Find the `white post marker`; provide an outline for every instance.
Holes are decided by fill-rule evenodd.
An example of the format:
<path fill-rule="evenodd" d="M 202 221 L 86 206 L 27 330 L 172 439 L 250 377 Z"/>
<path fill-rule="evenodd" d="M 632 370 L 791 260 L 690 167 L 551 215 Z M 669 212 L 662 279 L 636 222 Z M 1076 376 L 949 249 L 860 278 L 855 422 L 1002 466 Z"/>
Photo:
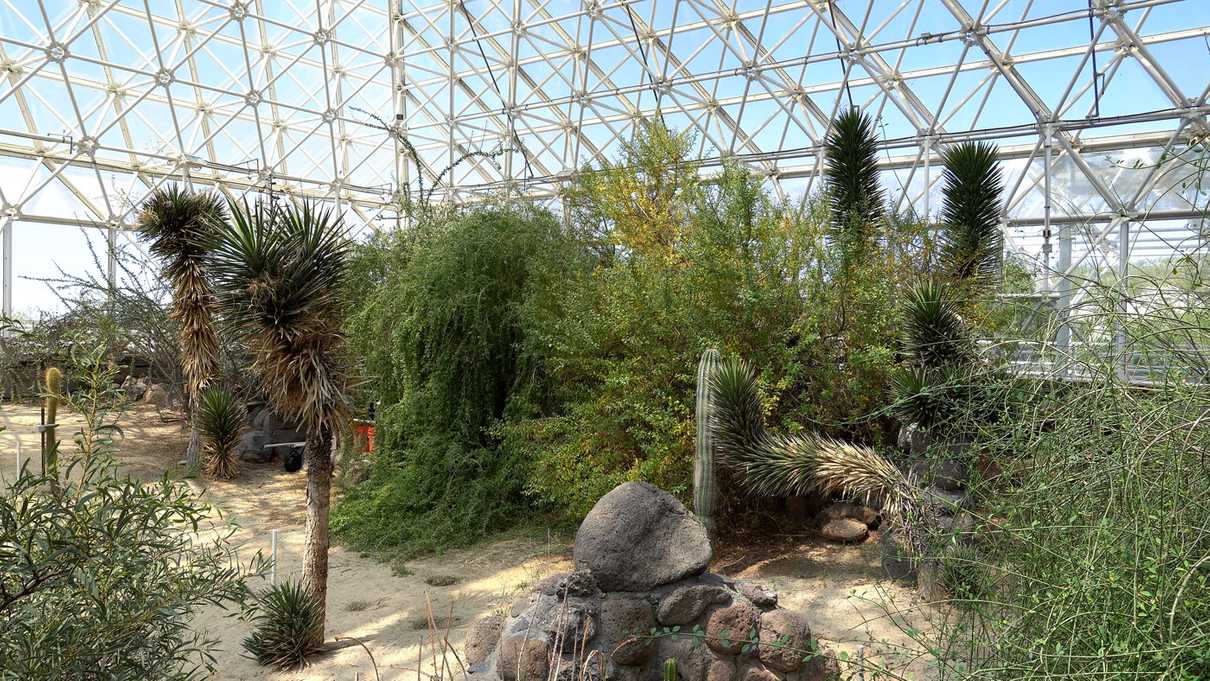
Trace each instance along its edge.
<path fill-rule="evenodd" d="M 271 583 L 276 586 L 277 558 L 277 541 L 278 529 L 271 529 L 271 548 L 272 554 L 271 577 Z"/>

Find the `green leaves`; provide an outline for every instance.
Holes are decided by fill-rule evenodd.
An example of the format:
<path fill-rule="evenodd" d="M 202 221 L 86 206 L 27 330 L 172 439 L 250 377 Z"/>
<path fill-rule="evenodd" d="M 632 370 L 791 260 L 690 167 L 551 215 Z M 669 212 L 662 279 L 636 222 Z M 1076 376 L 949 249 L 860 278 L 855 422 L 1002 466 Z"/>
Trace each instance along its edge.
<path fill-rule="evenodd" d="M 345 395 L 349 378 L 342 351 L 343 339 L 340 330 L 344 314 L 341 302 L 343 281 L 351 247 L 343 222 L 332 209 L 303 201 L 281 207 L 263 202 L 231 206 L 231 220 L 217 230 L 208 262 L 226 319 L 242 332 L 254 354 L 254 367 L 261 379 L 261 385 L 275 407 L 302 421 L 311 432 L 334 427 L 346 408 Z"/>
<path fill-rule="evenodd" d="M 197 423 L 206 441 L 207 465 L 208 472 L 215 477 L 226 479 L 233 477 L 236 471 L 235 451 L 243 425 L 244 411 L 241 401 L 226 388 L 215 386 L 207 389 L 201 393 L 198 406 Z"/>
<path fill-rule="evenodd" d="M 905 297 L 905 315 L 904 350 L 913 364 L 926 369 L 935 369 L 948 365 L 960 364 L 972 359 L 974 350 L 971 338 L 965 322 L 960 313 L 959 299 L 953 289 L 938 281 L 929 279 L 922 281 L 909 289 Z"/>
<path fill-rule="evenodd" d="M 1000 271 L 1004 245 L 1001 217 L 1003 187 L 995 144 L 981 142 L 964 142 L 948 148 L 944 153 L 942 221 L 943 230 L 941 237 L 943 265 L 952 279 L 981 286 L 993 283 Z"/>
<path fill-rule="evenodd" d="M 832 214 L 833 232 L 845 249 L 858 248 L 870 235 L 877 221 L 882 217 L 884 197 L 878 178 L 877 155 L 877 140 L 872 119 L 855 107 L 839 114 L 825 140 L 825 178 Z"/>
<path fill-rule="evenodd" d="M 275 667 L 282 670 L 303 668 L 308 657 L 322 648 L 324 622 L 322 605 L 311 591 L 299 581 L 288 580 L 269 588 L 259 596 L 248 618 L 254 625 L 254 632 L 243 640 L 243 646 L 260 664 Z"/>
<path fill-rule="evenodd" d="M 223 201 L 218 195 L 207 192 L 195 192 L 174 183 L 157 189 L 151 193 L 142 205 L 136 219 L 140 238 L 148 243 L 150 253 L 165 261 L 165 274 L 174 279 L 189 275 L 191 269 L 206 255 L 215 230 L 226 218 L 226 209 Z"/>
<path fill-rule="evenodd" d="M 50 478 L 26 473 L 0 499 L 0 632 L 0 678 L 41 679 L 89 678 L 194 680 L 214 677 L 210 654 L 213 644 L 190 627 L 203 605 L 237 608 L 247 599 L 243 571 L 223 532 L 209 540 L 195 536 L 199 519 L 207 516 L 208 508 L 186 484 L 164 480 L 148 484 L 117 473 L 114 463 L 100 451 L 90 458 L 65 458 L 68 470 L 53 488 Z M 257 560 L 246 568 L 258 572 L 262 566 Z"/>

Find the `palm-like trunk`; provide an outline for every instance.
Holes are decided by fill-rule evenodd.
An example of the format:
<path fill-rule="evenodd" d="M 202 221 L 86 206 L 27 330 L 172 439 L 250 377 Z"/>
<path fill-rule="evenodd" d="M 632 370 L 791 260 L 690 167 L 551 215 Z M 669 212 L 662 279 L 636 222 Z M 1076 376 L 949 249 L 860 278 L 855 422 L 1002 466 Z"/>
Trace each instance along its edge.
<path fill-rule="evenodd" d="M 333 470 L 332 447 L 333 438 L 330 430 L 324 428 L 319 432 L 308 435 L 306 449 L 307 492 L 306 540 L 304 550 L 303 581 L 316 597 L 322 613 L 326 614 L 326 598 L 328 569 L 330 491 Z M 317 642 L 323 643 L 324 633 L 322 629 L 315 633 Z M 321 614 L 320 622 L 326 618 Z"/>

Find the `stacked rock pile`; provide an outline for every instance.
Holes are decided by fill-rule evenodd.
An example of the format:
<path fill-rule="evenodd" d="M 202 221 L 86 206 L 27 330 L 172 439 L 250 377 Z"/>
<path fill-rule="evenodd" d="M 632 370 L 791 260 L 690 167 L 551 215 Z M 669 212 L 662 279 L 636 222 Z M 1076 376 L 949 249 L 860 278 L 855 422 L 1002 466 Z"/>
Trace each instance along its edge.
<path fill-rule="evenodd" d="M 467 636 L 466 652 L 472 677 L 487 681 L 602 680 L 642 681 L 662 679 L 665 659 L 675 659 L 678 678 L 684 681 L 820 681 L 840 678 L 836 655 L 816 642 L 801 616 L 777 607 L 777 594 L 763 588 L 705 572 L 713 552 L 704 525 L 671 495 L 647 483 L 631 482 L 616 487 L 595 505 L 577 531 L 574 550 L 575 572 L 545 578 L 508 610 L 477 621 Z"/>

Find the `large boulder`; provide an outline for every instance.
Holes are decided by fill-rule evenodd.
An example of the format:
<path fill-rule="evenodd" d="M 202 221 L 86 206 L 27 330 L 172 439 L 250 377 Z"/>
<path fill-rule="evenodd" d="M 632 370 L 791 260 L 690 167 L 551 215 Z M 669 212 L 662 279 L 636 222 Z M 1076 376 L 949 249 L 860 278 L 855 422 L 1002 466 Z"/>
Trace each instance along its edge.
<path fill-rule="evenodd" d="M 162 411 L 170 408 L 170 397 L 166 388 L 162 385 L 153 383 L 148 386 L 143 396 L 143 401 L 154 406 L 158 410 Z"/>
<path fill-rule="evenodd" d="M 711 604 L 727 604 L 731 599 L 730 594 L 721 586 L 705 584 L 695 584 L 678 587 L 660 601 L 657 612 L 657 618 L 662 625 L 683 625 L 696 620 Z"/>
<path fill-rule="evenodd" d="M 481 664 L 486 661 L 499 641 L 504 623 L 504 616 L 498 613 L 484 617 L 473 625 L 467 635 L 465 645 L 467 664 L 472 666 Z"/>
<path fill-rule="evenodd" d="M 599 501 L 577 534 L 575 571 L 541 579 L 505 613 L 495 614 L 472 627 L 465 642 L 468 671 L 475 681 L 654 681 L 663 678 L 665 660 L 676 659 L 678 681 L 818 681 L 804 662 L 805 651 L 819 649 L 803 619 L 777 607 L 777 594 L 759 585 L 735 582 L 717 574 L 701 574 L 711 554 L 703 526 L 672 497 L 645 483 L 626 483 Z"/>
<path fill-rule="evenodd" d="M 268 440 L 262 431 L 253 430 L 242 433 L 236 448 L 239 459 L 246 463 L 265 463 L 272 458 L 273 452 L 265 448 Z"/>
<path fill-rule="evenodd" d="M 760 614 L 752 605 L 742 601 L 738 601 L 727 607 L 718 609 L 710 614 L 705 629 L 707 645 L 716 652 L 725 655 L 737 655 L 755 638 Z"/>
<path fill-rule="evenodd" d="M 545 640 L 529 638 L 524 635 L 507 638 L 500 644 L 497 659 L 497 672 L 502 681 L 530 681 L 546 679 L 548 668 L 548 645 Z"/>
<path fill-rule="evenodd" d="M 652 641 L 645 636 L 656 624 L 650 603 L 646 599 L 614 594 L 602 600 L 600 617 L 602 636 L 604 647 L 612 661 L 624 665 L 636 665 L 645 660 L 652 651 Z"/>
<path fill-rule="evenodd" d="M 704 572 L 713 554 L 705 526 L 671 495 L 646 482 L 628 482 L 617 487 L 599 500 L 583 521 L 576 535 L 574 555 L 577 570 L 590 570 L 600 588 L 607 591 L 643 591 Z"/>
<path fill-rule="evenodd" d="M 879 515 L 877 511 L 864 505 L 846 502 L 838 502 L 827 506 L 820 514 L 820 518 L 825 522 L 840 519 L 849 519 L 858 521 L 873 529 L 879 524 Z"/>

